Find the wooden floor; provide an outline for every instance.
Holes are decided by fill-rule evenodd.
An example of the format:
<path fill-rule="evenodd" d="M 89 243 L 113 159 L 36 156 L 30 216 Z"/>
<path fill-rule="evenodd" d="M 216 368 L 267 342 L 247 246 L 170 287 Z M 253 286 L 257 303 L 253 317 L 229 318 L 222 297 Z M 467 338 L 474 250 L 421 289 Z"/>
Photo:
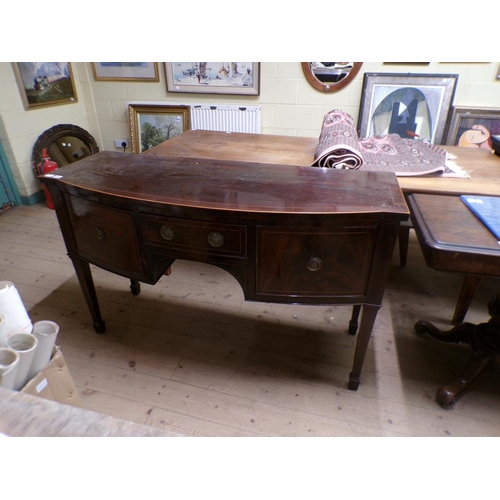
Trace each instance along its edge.
<path fill-rule="evenodd" d="M 412 231 L 407 268 L 400 268 L 396 249 L 382 308 L 378 315 L 357 392 L 346 389 L 353 358 L 355 339 L 347 334 L 350 307 L 275 305 L 245 302 L 239 284 L 227 273 L 212 266 L 176 260 L 170 276 L 164 276 L 156 286 L 143 285 L 140 296 L 131 295 L 128 280 L 93 267 L 94 278 L 107 330 L 103 335 L 96 334 L 63 242 L 54 211 L 42 204 L 12 208 L 0 214 L 0 279 L 15 283 L 33 321 L 50 318 L 61 326 L 58 341 L 85 408 L 140 423 L 191 436 L 500 436 L 500 367 L 496 364 L 478 378 L 472 389 L 450 410 L 442 410 L 434 400 L 437 387 L 455 380 L 471 354 L 468 346 L 443 344 L 415 334 L 412 325 L 422 317 L 448 328 L 462 277 L 428 270 Z M 465 320 L 476 323 L 488 320 L 486 306 L 489 298 L 500 290 L 500 281 L 484 279 Z"/>

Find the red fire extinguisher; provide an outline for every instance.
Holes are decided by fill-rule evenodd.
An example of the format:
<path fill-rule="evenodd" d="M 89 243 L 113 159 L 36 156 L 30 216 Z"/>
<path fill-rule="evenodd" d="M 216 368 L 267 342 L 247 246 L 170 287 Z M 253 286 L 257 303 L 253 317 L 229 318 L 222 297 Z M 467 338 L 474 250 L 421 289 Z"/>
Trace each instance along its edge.
<path fill-rule="evenodd" d="M 58 169 L 58 164 L 54 161 L 52 161 L 48 153 L 46 147 L 42 151 L 42 160 L 37 166 L 37 171 L 38 175 L 43 175 Z M 42 185 L 45 195 L 48 208 L 54 209 L 54 205 L 47 187 L 44 185 Z"/>

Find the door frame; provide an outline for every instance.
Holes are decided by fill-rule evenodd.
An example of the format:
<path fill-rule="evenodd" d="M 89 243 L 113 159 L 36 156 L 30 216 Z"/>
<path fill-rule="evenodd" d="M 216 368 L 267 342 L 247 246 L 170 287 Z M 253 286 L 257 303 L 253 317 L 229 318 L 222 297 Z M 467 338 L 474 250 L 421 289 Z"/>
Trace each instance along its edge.
<path fill-rule="evenodd" d="M 11 170 L 10 165 L 1 141 L 0 142 L 0 176 L 5 186 L 8 191 L 8 196 L 10 200 L 16 205 L 21 205 L 22 203 L 21 197 L 18 188 Z"/>

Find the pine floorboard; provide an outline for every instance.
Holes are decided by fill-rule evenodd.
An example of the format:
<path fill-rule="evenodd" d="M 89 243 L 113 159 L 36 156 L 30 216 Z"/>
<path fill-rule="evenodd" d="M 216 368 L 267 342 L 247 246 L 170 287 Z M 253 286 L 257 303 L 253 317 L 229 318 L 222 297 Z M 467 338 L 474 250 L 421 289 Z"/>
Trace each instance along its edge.
<path fill-rule="evenodd" d="M 349 391 L 346 384 L 352 363 L 355 339 L 346 333 L 351 311 L 348 307 L 287 305 L 245 302 L 239 284 L 227 272 L 210 265 L 176 260 L 170 276 L 165 276 L 154 286 L 143 284 L 140 296 L 132 296 L 127 279 L 91 266 L 107 331 L 102 336 L 95 333 L 54 213 L 43 204 L 16 207 L 0 214 L 0 279 L 14 282 L 33 321 L 50 318 L 61 326 L 58 340 L 85 409 L 191 436 L 395 436 L 500 436 L 500 368 L 496 362 L 450 410 L 442 410 L 433 399 L 437 388 L 454 380 L 468 361 L 471 349 L 462 345 L 446 345 L 415 334 L 413 324 L 422 317 L 448 329 L 463 277 L 428 269 L 412 231 L 407 266 L 400 268 L 398 250 L 395 251 L 383 303 L 372 334 L 358 391 Z M 465 320 L 476 324 L 488 320 L 486 303 L 499 289 L 499 280 L 483 279 Z"/>

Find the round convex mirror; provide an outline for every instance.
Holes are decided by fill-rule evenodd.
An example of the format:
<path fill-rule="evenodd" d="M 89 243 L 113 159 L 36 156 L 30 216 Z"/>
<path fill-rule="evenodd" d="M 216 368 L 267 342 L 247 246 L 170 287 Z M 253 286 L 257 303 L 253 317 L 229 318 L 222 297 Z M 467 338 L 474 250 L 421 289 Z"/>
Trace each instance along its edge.
<path fill-rule="evenodd" d="M 52 160 L 56 162 L 60 168 L 77 161 L 88 156 L 98 153 L 99 149 L 95 140 L 86 130 L 78 126 L 69 124 L 61 124 L 52 127 L 41 134 L 33 147 L 32 164 L 36 173 L 36 166 L 41 162 L 43 149 L 47 149 L 47 151 Z"/>

